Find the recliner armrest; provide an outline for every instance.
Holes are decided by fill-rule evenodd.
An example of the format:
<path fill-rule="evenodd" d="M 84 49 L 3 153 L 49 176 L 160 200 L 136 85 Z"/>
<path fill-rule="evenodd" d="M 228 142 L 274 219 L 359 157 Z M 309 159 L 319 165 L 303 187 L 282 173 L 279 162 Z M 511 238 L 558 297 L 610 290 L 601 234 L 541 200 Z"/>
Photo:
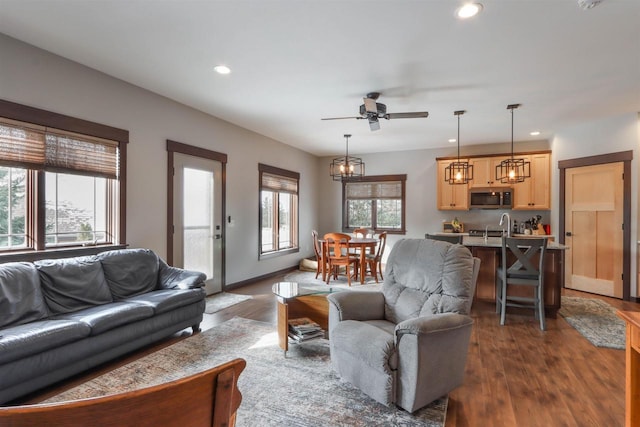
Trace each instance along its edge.
<path fill-rule="evenodd" d="M 356 291 L 347 291 L 330 294 L 327 297 L 331 307 L 335 309 L 338 314 L 338 321 L 351 320 L 356 320 L 360 321 L 369 320 L 384 319 L 384 296 L 382 292 Z"/>
<path fill-rule="evenodd" d="M 443 313 L 439 314 L 429 315 L 406 320 L 397 324 L 395 329 L 398 339 L 405 334 L 426 334 L 455 329 L 468 326 L 473 324 L 473 319 L 469 316 L 453 313 Z"/>
<path fill-rule="evenodd" d="M 158 289 L 186 289 L 203 287 L 206 274 L 200 272 L 182 269 L 170 266 L 160 258 L 159 274 L 158 277 Z"/>

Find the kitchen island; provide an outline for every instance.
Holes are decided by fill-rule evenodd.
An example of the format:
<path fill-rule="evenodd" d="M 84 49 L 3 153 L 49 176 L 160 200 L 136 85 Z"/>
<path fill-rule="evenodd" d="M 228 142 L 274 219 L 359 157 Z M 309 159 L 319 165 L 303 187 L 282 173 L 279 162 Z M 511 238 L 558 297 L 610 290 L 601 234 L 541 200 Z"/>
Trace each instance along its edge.
<path fill-rule="evenodd" d="M 501 237 L 480 237 L 463 235 L 463 244 L 470 249 L 474 257 L 478 257 L 481 261 L 480 269 L 476 287 L 475 299 L 495 302 L 496 296 L 496 270 L 501 264 Z M 547 317 L 555 318 L 561 305 L 561 291 L 564 286 L 564 252 L 568 247 L 554 242 L 549 242 L 545 253 L 544 272 L 544 295 L 545 313 Z M 529 289 L 521 289 L 524 296 Z M 514 237 L 544 237 L 542 236 L 521 236 Z M 510 258 L 509 263 L 514 261 Z"/>

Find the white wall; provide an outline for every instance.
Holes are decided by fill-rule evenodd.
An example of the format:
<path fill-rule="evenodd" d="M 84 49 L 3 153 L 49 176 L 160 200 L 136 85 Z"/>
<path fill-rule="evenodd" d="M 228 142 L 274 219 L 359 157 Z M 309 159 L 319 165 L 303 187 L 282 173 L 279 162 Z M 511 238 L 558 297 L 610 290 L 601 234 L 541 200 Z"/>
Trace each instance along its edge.
<path fill-rule="evenodd" d="M 631 240 L 631 270 L 632 275 L 631 288 L 631 296 L 640 296 L 640 290 L 637 285 L 637 256 L 638 226 L 640 220 L 638 206 L 638 197 L 640 190 L 640 178 L 638 174 L 638 157 L 640 153 L 640 115 L 636 113 L 629 113 L 605 118 L 559 130 L 552 141 L 552 156 L 553 176 L 552 195 L 554 206 L 558 206 L 559 173 L 557 167 L 558 161 L 632 150 L 633 158 L 631 165 L 632 174 L 630 178 L 632 187 Z M 552 217 L 552 227 L 557 229 L 559 212 L 554 209 Z"/>
<path fill-rule="evenodd" d="M 130 132 L 127 172 L 127 243 L 132 247 L 149 248 L 166 257 L 166 235 L 167 163 L 166 140 L 168 139 L 228 154 L 226 207 L 234 222 L 233 227 L 227 227 L 226 250 L 226 283 L 230 284 L 296 265 L 301 257 L 314 255 L 309 231 L 317 225 L 317 158 L 312 155 L 236 126 L 119 80 L 0 34 L 0 99 L 11 101 L 124 129 Z M 258 162 L 301 172 L 300 187 L 300 253 L 266 260 L 258 261 Z"/>

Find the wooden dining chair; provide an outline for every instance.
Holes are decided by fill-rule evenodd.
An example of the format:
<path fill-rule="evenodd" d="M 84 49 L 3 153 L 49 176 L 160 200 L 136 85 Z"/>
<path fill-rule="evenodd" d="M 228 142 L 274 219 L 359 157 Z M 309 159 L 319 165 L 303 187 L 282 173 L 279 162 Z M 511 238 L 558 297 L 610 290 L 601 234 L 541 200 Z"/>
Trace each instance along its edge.
<path fill-rule="evenodd" d="M 356 228 L 353 232 L 354 237 L 357 238 L 373 238 L 375 233 L 374 230 L 373 230 L 366 228 Z M 350 251 L 354 254 L 359 254 L 360 252 L 360 248 L 356 247 L 358 248 L 350 248 Z M 366 248 L 367 253 L 369 253 L 370 249 Z"/>
<path fill-rule="evenodd" d="M 366 259 L 367 269 L 370 273 L 375 279 L 376 283 L 378 283 L 378 273 L 383 281 L 384 279 L 382 272 L 382 266 L 381 262 L 384 251 L 386 244 L 387 232 L 381 232 L 378 237 L 379 240 L 375 254 L 367 254 Z"/>
<path fill-rule="evenodd" d="M 317 230 L 312 230 L 312 236 L 314 248 L 317 264 L 316 270 L 316 274 L 315 278 L 317 279 L 319 274 L 322 272 L 323 266 L 326 267 L 326 257 L 323 255 L 322 246 L 319 240 L 319 236 Z"/>
<path fill-rule="evenodd" d="M 328 284 L 332 275 L 337 280 L 340 267 L 344 267 L 349 286 L 351 286 L 351 277 L 358 278 L 359 257 L 356 257 L 349 253 L 349 242 L 352 238 L 348 234 L 340 233 L 326 233 L 323 238 L 325 242 L 324 246 L 324 255 L 327 261 L 329 274 L 327 274 L 326 283 Z M 354 268 L 354 275 L 351 274 L 351 268 L 352 264 Z"/>

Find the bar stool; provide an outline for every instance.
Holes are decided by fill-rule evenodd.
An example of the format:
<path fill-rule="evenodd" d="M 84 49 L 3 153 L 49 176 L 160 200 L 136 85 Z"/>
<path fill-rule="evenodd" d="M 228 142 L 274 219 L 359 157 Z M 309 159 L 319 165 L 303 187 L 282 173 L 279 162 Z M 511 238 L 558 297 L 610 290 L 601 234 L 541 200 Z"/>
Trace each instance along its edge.
<path fill-rule="evenodd" d="M 502 265 L 496 269 L 496 312 L 500 312 L 500 325 L 504 325 L 507 306 L 535 309 L 534 313 L 539 320 L 541 330 L 545 330 L 544 293 L 544 258 L 547 242 L 547 238 L 514 238 L 502 236 Z M 509 286 L 528 287 L 533 288 L 533 296 L 508 295 Z M 509 252 L 515 256 L 515 260 L 508 268 L 507 259 Z M 535 263 L 534 256 L 539 253 L 539 259 Z"/>

